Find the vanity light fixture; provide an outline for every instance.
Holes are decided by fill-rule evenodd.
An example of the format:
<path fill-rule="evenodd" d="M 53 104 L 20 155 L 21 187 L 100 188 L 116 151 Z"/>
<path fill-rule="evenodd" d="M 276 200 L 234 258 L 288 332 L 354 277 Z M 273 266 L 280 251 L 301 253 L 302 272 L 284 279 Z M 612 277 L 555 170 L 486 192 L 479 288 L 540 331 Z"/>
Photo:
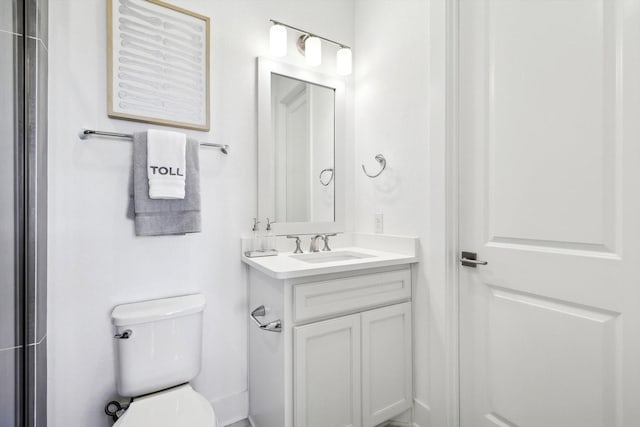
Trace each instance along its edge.
<path fill-rule="evenodd" d="M 352 52 L 350 47 L 324 37 L 319 36 L 299 28 L 271 19 L 272 25 L 270 31 L 270 51 L 272 56 L 280 57 L 286 55 L 287 51 L 287 28 L 302 34 L 298 38 L 297 43 L 298 49 L 305 57 L 305 63 L 309 66 L 317 66 L 321 64 L 322 54 L 322 41 L 335 45 L 339 47 L 336 57 L 336 73 L 344 76 L 352 74 Z"/>
<path fill-rule="evenodd" d="M 310 36 L 305 38 L 304 42 L 305 60 L 306 65 L 313 67 L 317 66 L 321 64 L 322 53 L 321 46 L 321 42 L 320 38 L 314 36 Z"/>
<path fill-rule="evenodd" d="M 279 57 L 284 57 L 287 53 L 287 32 L 286 28 L 282 25 L 278 24 L 273 24 L 270 29 L 270 52 L 272 56 Z"/>
<path fill-rule="evenodd" d="M 338 50 L 336 58 L 337 64 L 337 75 L 350 75 L 352 72 L 352 53 L 350 48 L 343 46 Z"/>

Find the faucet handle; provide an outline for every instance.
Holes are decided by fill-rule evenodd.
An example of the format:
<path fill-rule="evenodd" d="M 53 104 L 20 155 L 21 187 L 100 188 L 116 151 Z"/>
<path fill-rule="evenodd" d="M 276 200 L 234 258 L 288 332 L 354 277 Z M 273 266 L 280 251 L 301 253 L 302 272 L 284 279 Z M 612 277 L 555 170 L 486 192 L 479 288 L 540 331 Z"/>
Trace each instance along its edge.
<path fill-rule="evenodd" d="M 323 251 L 331 251 L 331 249 L 329 246 L 329 237 L 335 236 L 338 234 L 334 233 L 331 233 L 333 234 L 324 234 L 322 237 L 322 238 L 324 242 L 324 246 L 322 250 Z"/>
<path fill-rule="evenodd" d="M 291 235 L 287 235 L 286 237 L 290 239 L 296 239 L 295 244 L 296 242 L 296 247 L 294 251 L 294 255 L 295 254 L 303 253 L 303 252 L 300 245 L 301 245 L 301 241 L 299 236 Z"/>

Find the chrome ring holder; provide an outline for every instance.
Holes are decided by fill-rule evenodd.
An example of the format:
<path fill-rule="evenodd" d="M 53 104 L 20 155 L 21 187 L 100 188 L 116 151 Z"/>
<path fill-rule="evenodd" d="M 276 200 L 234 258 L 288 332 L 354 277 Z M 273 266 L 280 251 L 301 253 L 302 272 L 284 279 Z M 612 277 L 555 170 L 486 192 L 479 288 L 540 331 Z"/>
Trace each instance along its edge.
<path fill-rule="evenodd" d="M 332 168 L 325 168 L 320 172 L 319 177 L 320 183 L 324 186 L 328 186 L 332 181 L 334 177 L 334 169 Z M 323 174 L 327 172 L 330 172 L 330 176 L 329 180 L 325 183 L 323 180 Z"/>
<path fill-rule="evenodd" d="M 366 176 L 370 178 L 375 178 L 377 177 L 385 170 L 386 166 L 386 161 L 385 157 L 381 154 L 377 154 L 374 159 L 381 165 L 381 169 L 380 170 L 377 174 L 373 174 L 373 175 L 368 173 L 363 163 L 362 168 L 362 169 Z"/>

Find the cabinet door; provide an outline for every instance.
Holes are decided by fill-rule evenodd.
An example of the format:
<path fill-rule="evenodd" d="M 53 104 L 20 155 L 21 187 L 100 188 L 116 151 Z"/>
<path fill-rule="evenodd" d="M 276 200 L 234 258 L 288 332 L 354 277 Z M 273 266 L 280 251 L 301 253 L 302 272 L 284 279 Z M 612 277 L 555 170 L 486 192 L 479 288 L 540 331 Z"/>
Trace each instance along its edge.
<path fill-rule="evenodd" d="M 363 427 L 371 427 L 377 425 L 409 409 L 412 404 L 412 390 L 411 303 L 403 303 L 362 313 L 362 393 Z"/>
<path fill-rule="evenodd" d="M 295 427 L 361 427 L 360 324 L 360 315 L 357 314 L 294 328 L 294 411 Z"/>

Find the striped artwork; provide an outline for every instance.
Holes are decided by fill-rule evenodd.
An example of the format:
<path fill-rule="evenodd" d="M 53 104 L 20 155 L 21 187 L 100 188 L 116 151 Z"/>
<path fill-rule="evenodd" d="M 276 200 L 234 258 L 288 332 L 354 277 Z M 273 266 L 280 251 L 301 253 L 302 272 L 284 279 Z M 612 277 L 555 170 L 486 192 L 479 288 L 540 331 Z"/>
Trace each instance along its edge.
<path fill-rule="evenodd" d="M 108 112 L 110 117 L 201 130 L 210 130 L 209 94 L 209 18 L 185 10 L 169 4 L 154 0 L 108 0 Z"/>

